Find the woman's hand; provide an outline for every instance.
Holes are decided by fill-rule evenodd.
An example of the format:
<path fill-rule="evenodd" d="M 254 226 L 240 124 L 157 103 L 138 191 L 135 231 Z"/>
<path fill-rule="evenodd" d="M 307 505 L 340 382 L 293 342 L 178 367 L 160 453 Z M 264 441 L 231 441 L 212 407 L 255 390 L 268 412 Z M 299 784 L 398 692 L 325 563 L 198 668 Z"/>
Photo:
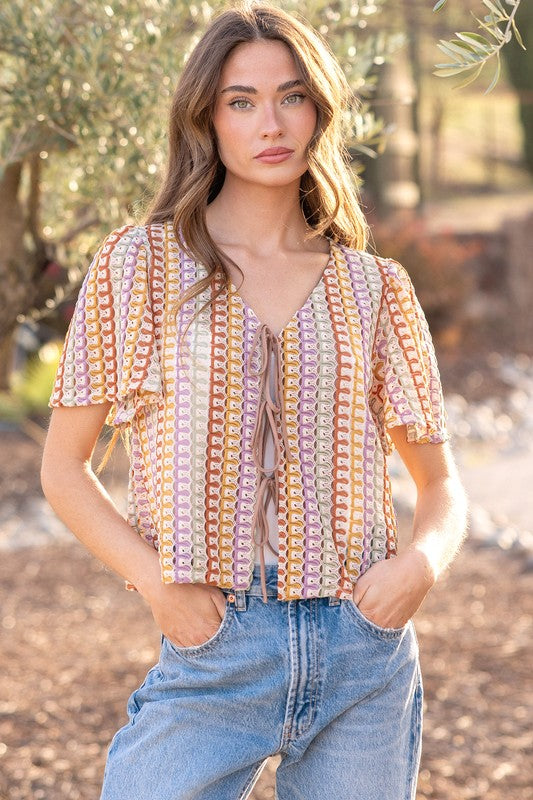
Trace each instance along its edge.
<path fill-rule="evenodd" d="M 380 627 L 401 628 L 409 621 L 440 574 L 452 560 L 465 535 L 467 511 L 466 497 L 458 475 L 449 444 L 445 442 L 436 444 L 408 442 L 406 426 L 390 427 L 390 434 L 401 457 L 417 487 L 417 500 L 413 522 L 413 533 L 411 542 L 406 550 L 398 556 L 376 562 L 357 580 L 353 593 L 353 599 L 363 615 Z"/>
<path fill-rule="evenodd" d="M 219 588 L 201 583 L 164 584 L 159 581 L 145 598 L 150 605 L 154 619 L 160 630 L 169 641 L 179 647 L 197 646 L 204 643 L 215 634 L 220 625 L 225 612 L 226 597 Z"/>
<path fill-rule="evenodd" d="M 435 581 L 424 555 L 416 551 L 408 551 L 402 555 L 376 562 L 357 580 L 353 593 L 353 599 L 363 615 L 379 626 L 386 628 L 401 628 L 406 624 L 416 611 Z"/>

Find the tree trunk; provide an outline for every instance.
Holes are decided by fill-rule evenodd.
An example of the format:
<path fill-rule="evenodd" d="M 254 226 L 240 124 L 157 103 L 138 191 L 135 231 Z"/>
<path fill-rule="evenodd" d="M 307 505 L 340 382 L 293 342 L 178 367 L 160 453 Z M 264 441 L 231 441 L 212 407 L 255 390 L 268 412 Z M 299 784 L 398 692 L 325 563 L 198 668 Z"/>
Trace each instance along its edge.
<path fill-rule="evenodd" d="M 0 239 L 2 243 L 0 254 L 0 389 L 6 391 L 9 387 L 9 377 L 12 355 L 12 335 L 17 323 L 17 316 L 24 307 L 27 294 L 26 282 L 20 266 L 25 260 L 23 236 L 24 232 L 24 216 L 19 200 L 19 192 L 22 170 L 22 162 L 16 162 L 7 166 L 0 182 Z"/>
<path fill-rule="evenodd" d="M 533 174 L 533 3 L 529 0 L 522 0 L 521 4 L 516 16 L 516 23 L 525 46 L 528 50 L 523 50 L 514 38 L 502 48 L 502 53 L 507 66 L 509 77 L 518 94 L 520 119 L 523 130 L 524 152 L 525 161 L 529 171 Z"/>
<path fill-rule="evenodd" d="M 376 163 L 377 183 L 377 204 L 379 213 L 384 217 L 391 215 L 409 217 L 414 214 L 420 203 L 420 190 L 415 173 L 415 160 L 418 149 L 418 138 L 413 128 L 413 115 L 412 102 L 416 93 L 416 88 L 411 77 L 406 48 L 396 54 L 394 64 L 384 63 L 378 86 L 378 99 L 380 111 L 386 125 L 391 125 L 395 127 L 388 136 L 385 150 Z"/>
<path fill-rule="evenodd" d="M 532 251 L 533 237 L 531 232 L 533 228 L 533 213 L 527 217 L 508 220 L 504 226 L 507 242 L 507 261 L 508 289 L 510 297 L 510 305 L 512 309 L 514 344 L 517 350 L 528 353 L 533 352 L 533 316 L 531 312 L 533 305 L 533 262 L 530 257 Z"/>
<path fill-rule="evenodd" d="M 9 375 L 12 364 L 12 351 L 13 335 L 20 316 L 25 314 L 41 299 L 39 293 L 42 286 L 42 273 L 47 260 L 44 243 L 40 235 L 39 224 L 40 178 L 40 164 L 38 154 L 32 154 L 27 161 L 13 162 L 7 166 L 0 180 L 0 240 L 2 244 L 0 252 L 0 390 L 6 391 L 9 387 Z M 23 168 L 28 170 L 28 188 L 27 196 L 23 201 L 20 195 Z"/>
<path fill-rule="evenodd" d="M 12 370 L 13 352 L 13 339 L 12 332 L 0 338 L 0 391 L 9 391 L 9 378 Z"/>

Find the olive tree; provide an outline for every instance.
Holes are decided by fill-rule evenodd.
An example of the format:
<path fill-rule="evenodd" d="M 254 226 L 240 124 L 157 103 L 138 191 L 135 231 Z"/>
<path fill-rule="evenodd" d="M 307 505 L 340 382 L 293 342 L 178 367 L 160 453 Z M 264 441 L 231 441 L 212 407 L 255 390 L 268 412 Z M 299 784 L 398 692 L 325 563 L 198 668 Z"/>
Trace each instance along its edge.
<path fill-rule="evenodd" d="M 8 388 L 13 332 L 19 320 L 51 316 L 58 303 L 76 291 L 96 241 L 113 227 L 134 218 L 152 192 L 165 156 L 166 112 L 171 93 L 185 59 L 215 12 L 225 3 L 215 0 L 193 4 L 178 0 L 107 0 L 42 0 L 37 5 L 24 0 L 12 0 L 0 10 L 0 251 L 0 390 Z M 367 0 L 358 4 L 342 0 L 338 2 L 278 3 L 288 11 L 297 11 L 309 19 L 335 47 L 354 89 L 363 99 L 352 119 L 356 147 L 369 150 L 379 142 L 380 129 L 364 98 L 371 95 L 371 66 L 388 57 L 395 47 L 394 39 L 368 33 L 368 19 L 380 12 L 383 2 Z"/>

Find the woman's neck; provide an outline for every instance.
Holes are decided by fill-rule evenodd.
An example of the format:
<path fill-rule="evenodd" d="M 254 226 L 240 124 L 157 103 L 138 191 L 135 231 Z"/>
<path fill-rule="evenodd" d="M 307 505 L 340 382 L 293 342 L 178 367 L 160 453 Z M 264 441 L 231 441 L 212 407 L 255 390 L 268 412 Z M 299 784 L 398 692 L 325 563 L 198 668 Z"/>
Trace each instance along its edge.
<path fill-rule="evenodd" d="M 214 200 L 207 206 L 206 215 L 208 229 L 213 239 L 220 244 L 237 245 L 254 252 L 258 255 L 300 249 L 304 246 L 304 237 L 307 227 L 299 202 L 299 183 L 277 187 L 246 184 L 226 179 L 223 188 Z"/>

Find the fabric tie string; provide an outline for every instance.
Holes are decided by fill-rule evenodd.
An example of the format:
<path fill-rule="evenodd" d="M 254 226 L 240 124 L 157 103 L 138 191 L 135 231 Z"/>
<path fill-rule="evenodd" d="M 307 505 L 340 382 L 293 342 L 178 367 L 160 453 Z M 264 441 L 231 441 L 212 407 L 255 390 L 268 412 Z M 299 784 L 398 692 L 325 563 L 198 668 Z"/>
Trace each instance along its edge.
<path fill-rule="evenodd" d="M 260 546 L 260 565 L 263 602 L 267 604 L 266 578 L 264 548 L 266 544 L 273 554 L 278 557 L 279 553 L 271 544 L 268 537 L 269 532 L 268 527 L 267 506 L 272 498 L 277 515 L 279 511 L 279 484 L 278 469 L 282 460 L 282 451 L 276 419 L 280 419 L 283 441 L 288 460 L 292 461 L 296 460 L 291 451 L 288 438 L 283 397 L 283 386 L 281 362 L 281 348 L 279 340 L 264 322 L 258 328 L 253 338 L 247 364 L 248 372 L 250 376 L 259 378 L 259 404 L 251 442 L 253 461 L 259 473 L 259 478 L 256 502 L 251 524 L 255 539 L 256 525 L 260 535 L 259 541 L 255 540 Z M 265 467 L 264 461 L 267 427 L 272 431 L 275 453 L 275 464 L 271 467 Z M 274 392 L 270 390 L 269 369 L 272 356 L 274 356 Z M 254 370 L 252 364 L 253 357 L 260 345 L 261 361 L 258 371 Z"/>

